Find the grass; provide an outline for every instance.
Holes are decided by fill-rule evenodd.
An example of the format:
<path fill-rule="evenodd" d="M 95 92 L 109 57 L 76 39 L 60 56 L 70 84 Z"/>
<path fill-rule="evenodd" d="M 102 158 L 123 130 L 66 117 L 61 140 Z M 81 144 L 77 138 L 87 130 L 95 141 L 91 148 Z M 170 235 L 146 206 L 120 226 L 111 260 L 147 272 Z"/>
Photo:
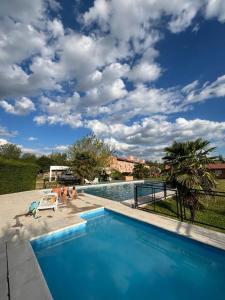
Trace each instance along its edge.
<path fill-rule="evenodd" d="M 217 185 L 216 190 L 219 191 L 224 191 L 225 193 L 225 179 L 218 179 L 217 181 Z"/>
<path fill-rule="evenodd" d="M 199 202 L 201 202 L 196 212 L 196 216 L 195 221 L 198 225 L 209 228 L 217 230 L 225 233 L 225 197 L 218 197 L 212 198 L 202 197 Z M 148 210 L 154 211 L 157 213 L 170 216 L 177 219 L 177 208 L 175 199 L 171 198 L 154 204 L 156 205 L 151 204 L 147 205 L 145 209 Z M 220 179 L 218 182 L 216 190 L 219 191 L 225 191 L 225 180 Z M 190 212 L 188 208 L 186 208 L 186 218 L 190 221 Z"/>

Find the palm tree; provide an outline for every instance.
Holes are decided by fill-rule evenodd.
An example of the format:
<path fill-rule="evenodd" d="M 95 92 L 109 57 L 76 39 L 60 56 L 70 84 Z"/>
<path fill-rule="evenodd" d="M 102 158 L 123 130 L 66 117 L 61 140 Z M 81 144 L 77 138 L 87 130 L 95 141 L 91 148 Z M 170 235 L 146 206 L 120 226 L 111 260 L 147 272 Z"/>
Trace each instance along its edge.
<path fill-rule="evenodd" d="M 168 176 L 167 181 L 172 185 L 178 189 L 178 191 L 183 199 L 186 206 L 188 206 L 190 210 L 192 223 L 194 222 L 196 209 L 198 207 L 199 201 L 198 197 L 199 193 L 197 191 L 201 191 L 202 194 L 205 191 L 212 191 L 216 184 L 214 173 L 213 175 L 208 168 L 208 164 L 213 162 L 215 159 L 215 157 L 210 157 L 211 152 L 215 150 L 215 147 L 209 147 L 211 142 L 199 138 L 193 141 L 189 141 L 181 143 L 176 141 L 169 147 L 165 148 L 166 155 L 163 159 L 165 164 L 169 166 L 168 170 Z"/>

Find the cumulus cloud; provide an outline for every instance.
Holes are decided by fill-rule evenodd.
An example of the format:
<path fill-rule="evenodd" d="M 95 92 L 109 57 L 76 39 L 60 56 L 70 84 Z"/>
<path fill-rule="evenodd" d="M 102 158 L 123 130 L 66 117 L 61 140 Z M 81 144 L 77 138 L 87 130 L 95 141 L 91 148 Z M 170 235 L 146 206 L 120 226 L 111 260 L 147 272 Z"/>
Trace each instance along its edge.
<path fill-rule="evenodd" d="M 218 18 L 219 21 L 223 23 L 224 21 L 225 23 L 225 2 L 222 0 L 216 0 L 218 1 L 212 0 L 208 0 L 207 3 L 205 12 L 206 18 Z"/>
<path fill-rule="evenodd" d="M 0 137 L 0 146 L 3 145 L 7 144 L 8 142 L 9 144 L 9 141 L 5 139 L 1 139 Z"/>
<path fill-rule="evenodd" d="M 117 101 L 107 106 L 107 110 L 105 110 L 105 114 L 112 117 L 115 120 L 121 120 L 121 122 L 127 121 L 135 116 L 141 116 L 152 115 L 162 113 L 167 114 L 177 112 L 183 110 L 182 104 L 182 100 L 181 95 L 178 90 L 174 89 L 160 89 L 149 87 L 143 84 L 138 84 L 135 89 L 129 92 L 124 98 Z"/>
<path fill-rule="evenodd" d="M 60 15 L 61 6 L 57 0 L 21 0 L 14 3 L 10 1 L 0 1 L 0 106 L 8 113 L 16 115 L 25 115 L 36 110 L 34 121 L 39 125 L 67 125 L 73 128 L 85 126 L 124 149 L 128 149 L 132 153 L 138 151 L 145 156 L 147 152 L 153 151 L 156 157 L 168 140 L 178 136 L 193 137 L 191 126 L 197 122 L 199 127 L 215 127 L 219 135 L 219 124 L 206 123 L 206 120 L 192 120 L 178 119 L 173 123 L 163 116 L 190 109 L 191 105 L 212 98 L 225 96 L 225 74 L 212 82 L 201 83 L 198 79 L 182 87 L 161 88 L 154 84 L 165 71 L 160 64 L 160 54 L 157 50 L 157 44 L 163 37 L 161 25 L 175 35 L 195 24 L 196 14 L 208 19 L 214 18 L 221 22 L 225 22 L 225 5 L 223 0 L 103 0 L 95 0 L 89 9 L 76 19 L 82 23 L 80 33 L 71 28 L 64 28 Z M 153 145 L 147 147 L 148 138 Z M 0 126 L 0 136 L 5 131 Z M 54 10 L 53 14 L 48 13 L 50 9 Z M 164 129 L 169 132 L 167 138 Z M 203 129 L 197 134 L 202 135 Z M 148 150 L 144 151 L 144 144 Z M 141 118 L 140 122 L 134 121 Z"/>
<path fill-rule="evenodd" d="M 1 1 L 0 4 L 0 16 L 3 17 L 8 16 L 14 20 L 18 21 L 16 22 L 36 23 L 43 18 L 43 14 L 45 7 L 44 1 L 40 0 L 33 0 L 32 2 L 29 0 L 22 0 L 18 1 Z"/>
<path fill-rule="evenodd" d="M 33 102 L 29 99 L 25 97 L 23 97 L 15 101 L 15 105 L 13 105 L 8 102 L 4 100 L 0 101 L 0 107 L 2 107 L 5 111 L 5 112 L 16 115 L 26 115 L 32 112 L 33 111 L 35 111 L 35 106 Z"/>
<path fill-rule="evenodd" d="M 98 120 L 89 121 L 86 125 L 89 129 L 90 127 L 96 135 L 104 139 L 114 145 L 117 150 L 124 154 L 138 154 L 143 157 L 148 158 L 158 158 L 162 156 L 164 148 L 169 145 L 175 140 L 180 141 L 190 140 L 202 137 L 218 144 L 224 144 L 225 122 L 217 122 L 199 119 L 189 120 L 182 118 L 178 118 L 173 122 L 169 121 L 168 118 L 160 116 L 156 116 L 151 118 L 145 118 L 138 122 L 136 122 L 129 126 L 121 123 L 113 124 L 108 125 Z"/>
<path fill-rule="evenodd" d="M 146 33 L 146 29 L 149 29 L 153 22 L 161 19 L 164 14 L 168 17 L 168 27 L 173 33 L 177 33 L 185 29 L 190 26 L 195 16 L 200 13 L 207 18 L 217 18 L 220 22 L 224 22 L 225 18 L 225 5 L 223 0 L 173 0 L 169 1 L 165 0 L 155 0 L 151 1 L 147 0 L 128 0 L 124 1 L 118 0 L 113 0 L 109 1 L 103 0 L 95 0 L 93 6 L 84 14 L 83 18 L 85 24 L 89 24 L 93 22 L 97 22 L 101 26 L 106 29 L 110 29 L 113 35 L 119 39 L 124 39 L 128 40 L 131 38 L 137 38 Z"/>
<path fill-rule="evenodd" d="M 140 81 L 147 82 L 154 81 L 159 78 L 159 77 L 161 74 L 161 68 L 156 64 L 150 64 L 146 62 L 143 62 L 134 66 L 129 74 L 129 79 L 130 79 L 134 81 Z"/>
<path fill-rule="evenodd" d="M 79 94 L 75 93 L 74 94 L 74 95 L 65 99 L 62 99 L 59 97 L 55 99 L 51 99 L 47 97 L 42 97 L 41 100 L 41 104 L 42 112 L 45 114 L 37 116 L 34 117 L 34 121 L 39 125 L 49 124 L 52 125 L 57 124 L 64 125 L 68 125 L 74 128 L 80 127 L 82 126 L 81 115 L 81 114 L 76 112 L 76 107 L 79 101 Z"/>

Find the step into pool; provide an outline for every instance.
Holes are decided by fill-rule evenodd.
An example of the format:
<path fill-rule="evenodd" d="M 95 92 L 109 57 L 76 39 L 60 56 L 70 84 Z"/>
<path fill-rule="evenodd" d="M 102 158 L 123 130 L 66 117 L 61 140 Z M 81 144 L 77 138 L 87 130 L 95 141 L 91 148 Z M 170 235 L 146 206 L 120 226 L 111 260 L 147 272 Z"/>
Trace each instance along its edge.
<path fill-rule="evenodd" d="M 75 299 L 80 300 L 104 300 L 171 299 L 197 299 L 212 300 L 225 299 L 225 252 L 220 250 L 165 231 L 114 212 L 102 209 L 86 216 L 87 222 L 66 234 L 55 234 L 54 239 L 50 236 L 32 241 L 32 246 L 54 299 L 59 300 Z M 81 218 L 86 218 L 84 213 Z"/>

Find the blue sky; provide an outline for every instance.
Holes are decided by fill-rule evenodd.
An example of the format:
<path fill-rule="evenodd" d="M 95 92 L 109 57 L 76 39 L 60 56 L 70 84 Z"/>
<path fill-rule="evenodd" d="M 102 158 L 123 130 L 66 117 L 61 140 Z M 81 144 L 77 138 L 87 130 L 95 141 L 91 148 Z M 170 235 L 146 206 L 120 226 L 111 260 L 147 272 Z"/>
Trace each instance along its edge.
<path fill-rule="evenodd" d="M 161 159 L 164 147 L 176 140 L 181 141 L 194 139 L 200 137 L 210 140 L 217 148 L 217 153 L 225 154 L 225 15 L 225 2 L 221 0 L 137 0 L 58 1 L 54 0 L 22 0 L 17 2 L 1 1 L 0 6 L 0 143 L 12 142 L 20 146 L 25 152 L 46 153 L 65 150 L 67 146 L 88 133 L 93 133 L 112 145 L 122 155 L 133 155 L 148 159 Z"/>

